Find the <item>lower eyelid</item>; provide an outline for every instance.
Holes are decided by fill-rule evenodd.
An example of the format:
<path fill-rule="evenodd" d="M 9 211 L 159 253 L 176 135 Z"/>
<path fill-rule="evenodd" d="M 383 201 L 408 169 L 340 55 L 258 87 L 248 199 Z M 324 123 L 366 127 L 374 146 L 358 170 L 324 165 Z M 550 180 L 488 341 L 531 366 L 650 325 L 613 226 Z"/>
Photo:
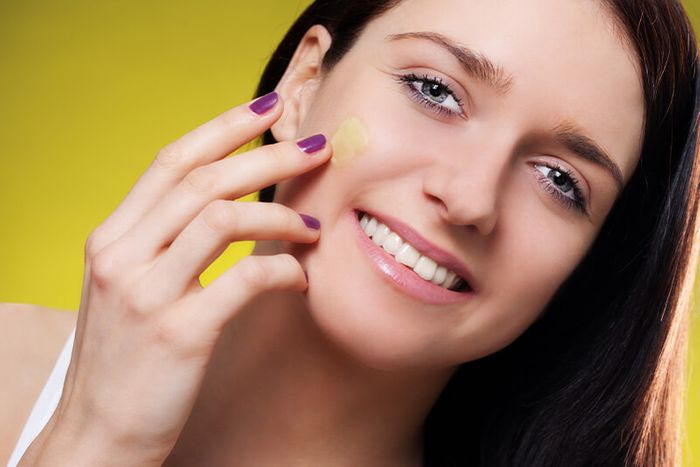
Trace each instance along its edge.
<path fill-rule="evenodd" d="M 538 184 L 547 191 L 549 196 L 566 208 L 578 211 L 585 215 L 588 215 L 586 207 L 587 199 L 583 194 L 580 202 L 576 197 L 578 196 L 577 191 L 581 191 L 580 187 L 577 187 L 571 176 L 568 177 L 572 180 L 573 192 L 575 199 L 569 196 L 554 186 L 551 180 L 538 170 L 536 166 L 546 166 L 552 168 L 549 164 L 540 163 L 532 163 L 532 169 L 535 173 L 535 176 L 538 177 Z M 554 170 L 559 170 L 566 174 L 563 168 L 554 168 Z"/>
<path fill-rule="evenodd" d="M 419 78 L 411 81 L 406 80 L 411 75 L 401 75 L 396 79 L 402 87 L 408 93 L 408 97 L 413 101 L 429 111 L 443 118 L 449 118 L 458 117 L 466 120 L 466 115 L 452 110 L 447 107 L 431 101 L 412 85 L 416 82 L 425 81 Z M 456 100 L 456 98 L 452 93 L 450 95 Z M 463 106 L 458 102 L 460 108 Z"/>
<path fill-rule="evenodd" d="M 573 186 L 579 189 L 584 198 L 587 198 L 587 184 L 583 181 L 582 177 L 573 170 L 564 165 L 555 162 L 541 161 L 532 162 L 533 166 L 544 166 L 549 168 L 549 169 L 558 171 L 566 175 L 570 180 Z"/>
<path fill-rule="evenodd" d="M 442 116 L 448 117 L 453 116 L 461 116 L 457 113 L 446 107 L 430 101 L 417 90 L 408 84 L 406 84 L 409 93 L 412 100 L 413 100 L 417 103 Z"/>

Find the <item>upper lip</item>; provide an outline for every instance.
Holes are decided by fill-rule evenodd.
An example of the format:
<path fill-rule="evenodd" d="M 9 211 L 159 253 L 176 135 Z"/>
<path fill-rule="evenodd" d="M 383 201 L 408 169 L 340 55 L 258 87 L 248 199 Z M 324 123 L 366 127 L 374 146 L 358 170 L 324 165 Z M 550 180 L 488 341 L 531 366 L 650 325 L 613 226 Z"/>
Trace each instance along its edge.
<path fill-rule="evenodd" d="M 475 282 L 473 276 L 465 264 L 455 256 L 431 242 L 409 226 L 401 221 L 388 215 L 380 214 L 374 211 L 363 209 L 359 210 L 366 213 L 375 218 L 417 249 L 421 254 L 434 260 L 439 265 L 451 270 L 463 278 L 472 290 L 476 291 Z"/>

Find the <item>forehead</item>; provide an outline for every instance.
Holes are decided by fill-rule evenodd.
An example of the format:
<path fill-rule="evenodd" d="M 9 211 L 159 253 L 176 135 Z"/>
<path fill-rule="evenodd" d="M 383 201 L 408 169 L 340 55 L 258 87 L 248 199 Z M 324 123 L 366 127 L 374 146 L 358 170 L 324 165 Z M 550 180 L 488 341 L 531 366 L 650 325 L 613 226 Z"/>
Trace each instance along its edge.
<path fill-rule="evenodd" d="M 416 32 L 436 32 L 483 55 L 500 67 L 513 80 L 508 99 L 514 109 L 527 108 L 529 120 L 553 126 L 563 121 L 573 122 L 608 151 L 628 178 L 636 165 L 641 147 L 644 112 L 643 90 L 634 53 L 617 28 L 611 15 L 599 0 L 403 0 L 399 5 L 369 24 L 358 44 L 366 43 L 365 53 L 379 55 L 379 51 L 391 46 L 386 37 L 396 34 Z"/>

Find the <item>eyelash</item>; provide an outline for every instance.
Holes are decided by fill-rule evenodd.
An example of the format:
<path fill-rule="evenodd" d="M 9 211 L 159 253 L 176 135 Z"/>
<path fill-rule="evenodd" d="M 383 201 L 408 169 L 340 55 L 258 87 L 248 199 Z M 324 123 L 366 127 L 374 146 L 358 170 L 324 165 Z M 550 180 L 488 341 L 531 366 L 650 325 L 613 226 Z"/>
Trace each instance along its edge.
<path fill-rule="evenodd" d="M 398 76 L 398 82 L 407 88 L 413 100 L 424 106 L 429 110 L 443 117 L 463 116 L 464 112 L 456 112 L 427 98 L 423 93 L 413 87 L 413 84 L 418 83 L 437 85 L 441 86 L 448 95 L 452 97 L 461 109 L 463 108 L 462 99 L 458 97 L 449 85 L 445 83 L 439 77 L 431 76 L 424 74 L 421 78 L 414 73 L 411 73 Z"/>
<path fill-rule="evenodd" d="M 463 117 L 465 113 L 459 113 L 429 99 L 412 85 L 416 83 L 428 84 L 441 86 L 448 95 L 452 97 L 462 110 L 463 106 L 462 99 L 458 97 L 448 84 L 444 83 L 439 77 L 424 75 L 420 77 L 413 73 L 398 75 L 397 81 L 408 90 L 411 98 L 431 111 L 443 117 L 452 117 L 456 116 Z M 535 166 L 543 166 L 562 174 L 573 187 L 574 199 L 564 195 L 562 191 L 556 188 L 550 179 L 538 170 L 534 170 L 545 190 L 567 209 L 574 209 L 587 216 L 586 200 L 580 187 L 580 183 L 571 171 L 555 164 L 538 162 Z"/>
<path fill-rule="evenodd" d="M 588 215 L 585 196 L 580 188 L 581 184 L 571 171 L 567 169 L 552 163 L 538 162 L 534 166 L 543 166 L 560 173 L 565 176 L 568 182 L 572 185 L 573 189 L 574 199 L 564 195 L 562 191 L 556 188 L 550 179 L 535 168 L 534 170 L 548 194 L 549 193 L 567 209 L 575 209 L 584 215 Z"/>

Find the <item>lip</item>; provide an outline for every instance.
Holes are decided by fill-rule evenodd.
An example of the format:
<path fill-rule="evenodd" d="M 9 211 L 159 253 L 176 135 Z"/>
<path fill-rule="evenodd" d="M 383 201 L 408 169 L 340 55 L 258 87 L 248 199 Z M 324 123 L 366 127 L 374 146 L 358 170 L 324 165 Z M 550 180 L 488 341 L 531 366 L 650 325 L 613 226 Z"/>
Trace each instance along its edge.
<path fill-rule="evenodd" d="M 440 265 L 456 273 L 464 279 L 472 290 L 477 290 L 473 276 L 465 264 L 453 255 L 441 248 L 426 239 L 413 229 L 399 220 L 388 215 L 381 214 L 368 210 L 358 210 L 366 213 L 379 220 L 391 230 L 396 233 L 419 251 L 422 255 L 427 256 L 434 260 Z"/>
<path fill-rule="evenodd" d="M 469 284 L 471 290 L 458 292 L 449 290 L 424 280 L 407 267 L 399 263 L 381 247 L 376 245 L 366 234 L 360 225 L 356 210 L 351 210 L 348 215 L 361 248 L 368 256 L 371 264 L 394 286 L 403 292 L 426 303 L 441 305 L 445 305 L 467 301 L 475 295 L 475 291 L 471 275 L 464 264 L 448 253 L 429 242 L 412 229 L 401 222 L 387 216 L 378 215 L 370 211 L 362 209 L 361 211 L 375 217 L 415 247 L 420 253 L 430 257 L 435 260 L 441 265 L 450 269 L 464 278 Z"/>

